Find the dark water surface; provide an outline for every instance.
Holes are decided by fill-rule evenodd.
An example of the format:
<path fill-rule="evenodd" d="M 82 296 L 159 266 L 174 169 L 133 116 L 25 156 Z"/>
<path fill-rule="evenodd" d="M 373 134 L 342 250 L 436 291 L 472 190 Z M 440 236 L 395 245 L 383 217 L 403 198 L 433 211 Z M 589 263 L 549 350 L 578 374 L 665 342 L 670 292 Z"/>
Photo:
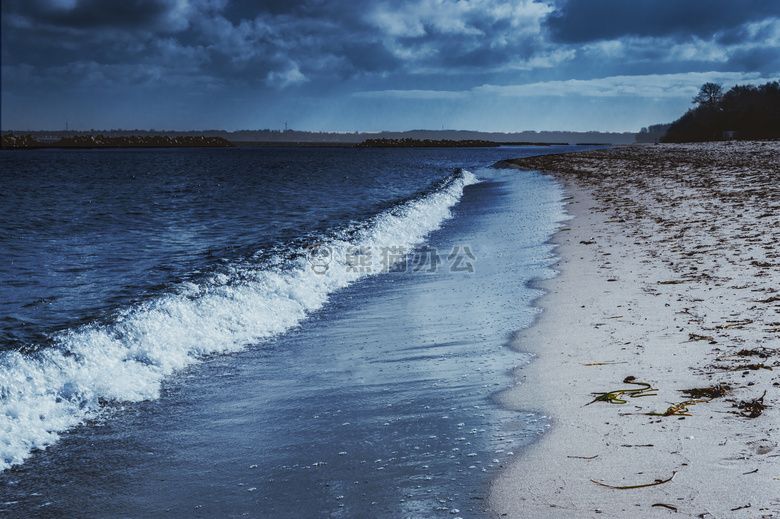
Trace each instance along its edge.
<path fill-rule="evenodd" d="M 560 187 L 542 175 L 484 168 L 500 159 L 560 149 L 434 150 L 186 150 L 0 153 L 2 190 L 0 290 L 3 406 L 0 432 L 7 440 L 3 455 L 10 468 L 0 475 L 0 506 L 8 517 L 485 517 L 485 485 L 512 453 L 543 432 L 544 417 L 500 410 L 490 396 L 510 384 L 509 369 L 528 360 L 505 347 L 514 332 L 533 321 L 535 292 L 525 285 L 532 279 L 549 275 L 550 247 L 544 244 L 563 217 Z M 319 241 L 333 254 L 326 273 L 315 271 L 307 246 Z"/>

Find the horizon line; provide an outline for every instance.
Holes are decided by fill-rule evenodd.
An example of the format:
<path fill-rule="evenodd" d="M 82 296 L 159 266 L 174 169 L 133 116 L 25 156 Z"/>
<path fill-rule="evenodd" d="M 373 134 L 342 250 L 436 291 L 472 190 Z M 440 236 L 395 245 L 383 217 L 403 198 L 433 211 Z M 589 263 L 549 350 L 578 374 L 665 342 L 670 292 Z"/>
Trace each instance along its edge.
<path fill-rule="evenodd" d="M 102 129 L 92 128 L 88 130 L 70 129 L 0 129 L 0 133 L 29 132 L 72 133 L 131 132 L 165 133 L 180 132 L 185 133 L 208 132 L 239 133 L 265 132 L 276 133 L 299 133 L 344 135 L 394 133 L 428 132 L 435 133 L 461 132 L 509 135 L 523 133 L 591 133 L 614 134 L 630 134 L 639 133 L 639 131 L 589 130 L 520 130 L 512 131 L 490 130 L 446 129 L 424 129 L 420 128 L 404 130 L 357 130 L 353 131 L 319 130 L 273 129 L 268 128 L 260 129 L 246 129 L 230 130 L 213 128 L 209 129 L 165 129 L 161 130 L 152 128 L 148 129 L 137 128 L 129 129 L 122 128 Z"/>

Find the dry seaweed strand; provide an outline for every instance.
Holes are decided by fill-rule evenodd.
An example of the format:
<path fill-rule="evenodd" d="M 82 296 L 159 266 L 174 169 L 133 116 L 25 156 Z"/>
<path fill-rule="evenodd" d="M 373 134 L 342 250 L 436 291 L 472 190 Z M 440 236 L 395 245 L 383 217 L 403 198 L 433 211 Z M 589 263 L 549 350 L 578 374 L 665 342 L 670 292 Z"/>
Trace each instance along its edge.
<path fill-rule="evenodd" d="M 634 489 L 655 486 L 667 483 L 673 480 L 674 476 L 676 475 L 676 471 L 674 471 L 671 477 L 665 480 L 656 480 L 655 482 L 651 483 L 635 485 L 620 486 L 616 486 L 603 483 L 597 481 L 591 478 L 590 481 L 604 487 L 623 490 L 628 489 Z"/>
<path fill-rule="evenodd" d="M 773 367 L 766 365 L 762 363 L 756 363 L 752 364 L 740 365 L 730 368 L 733 371 L 754 370 L 765 369 L 773 371 Z"/>

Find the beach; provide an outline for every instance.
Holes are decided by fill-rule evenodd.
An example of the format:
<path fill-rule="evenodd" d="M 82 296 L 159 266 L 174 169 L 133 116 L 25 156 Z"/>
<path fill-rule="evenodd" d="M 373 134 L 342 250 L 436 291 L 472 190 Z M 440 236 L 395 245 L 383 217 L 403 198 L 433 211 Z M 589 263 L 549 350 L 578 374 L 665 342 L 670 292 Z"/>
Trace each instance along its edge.
<path fill-rule="evenodd" d="M 780 238 L 780 195 L 776 185 L 780 169 L 780 142 L 722 142 L 697 144 L 636 146 L 515 160 L 510 166 L 549 173 L 565 185 L 570 220 L 555 237 L 558 276 L 536 284 L 547 293 L 538 302 L 543 311 L 534 325 L 518 334 L 513 346 L 536 357 L 515 372 L 517 384 L 499 396 L 502 404 L 514 409 L 545 413 L 553 425 L 543 439 L 519 453 L 493 484 L 488 504 L 498 517 L 777 517 L 780 513 L 779 386 L 776 369 L 780 364 L 780 258 L 776 247 Z"/>

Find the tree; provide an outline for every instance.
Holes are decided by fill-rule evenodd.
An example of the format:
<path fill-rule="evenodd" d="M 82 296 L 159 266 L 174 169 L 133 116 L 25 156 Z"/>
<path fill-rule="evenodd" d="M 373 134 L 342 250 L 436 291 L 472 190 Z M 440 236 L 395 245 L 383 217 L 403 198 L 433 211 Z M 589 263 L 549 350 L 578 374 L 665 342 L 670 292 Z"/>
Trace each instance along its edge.
<path fill-rule="evenodd" d="M 737 85 L 724 94 L 718 85 L 705 84 L 694 101 L 700 104 L 690 110 L 678 120 L 672 123 L 662 139 L 663 142 L 693 142 L 723 139 L 724 132 L 736 132 L 737 138 L 746 140 L 753 139 L 780 139 L 780 83 L 775 81 L 762 85 Z"/>
<path fill-rule="evenodd" d="M 716 106 L 723 99 L 724 95 L 721 85 L 709 82 L 702 86 L 697 96 L 693 99 L 693 103 L 697 103 L 701 106 L 712 108 Z"/>

